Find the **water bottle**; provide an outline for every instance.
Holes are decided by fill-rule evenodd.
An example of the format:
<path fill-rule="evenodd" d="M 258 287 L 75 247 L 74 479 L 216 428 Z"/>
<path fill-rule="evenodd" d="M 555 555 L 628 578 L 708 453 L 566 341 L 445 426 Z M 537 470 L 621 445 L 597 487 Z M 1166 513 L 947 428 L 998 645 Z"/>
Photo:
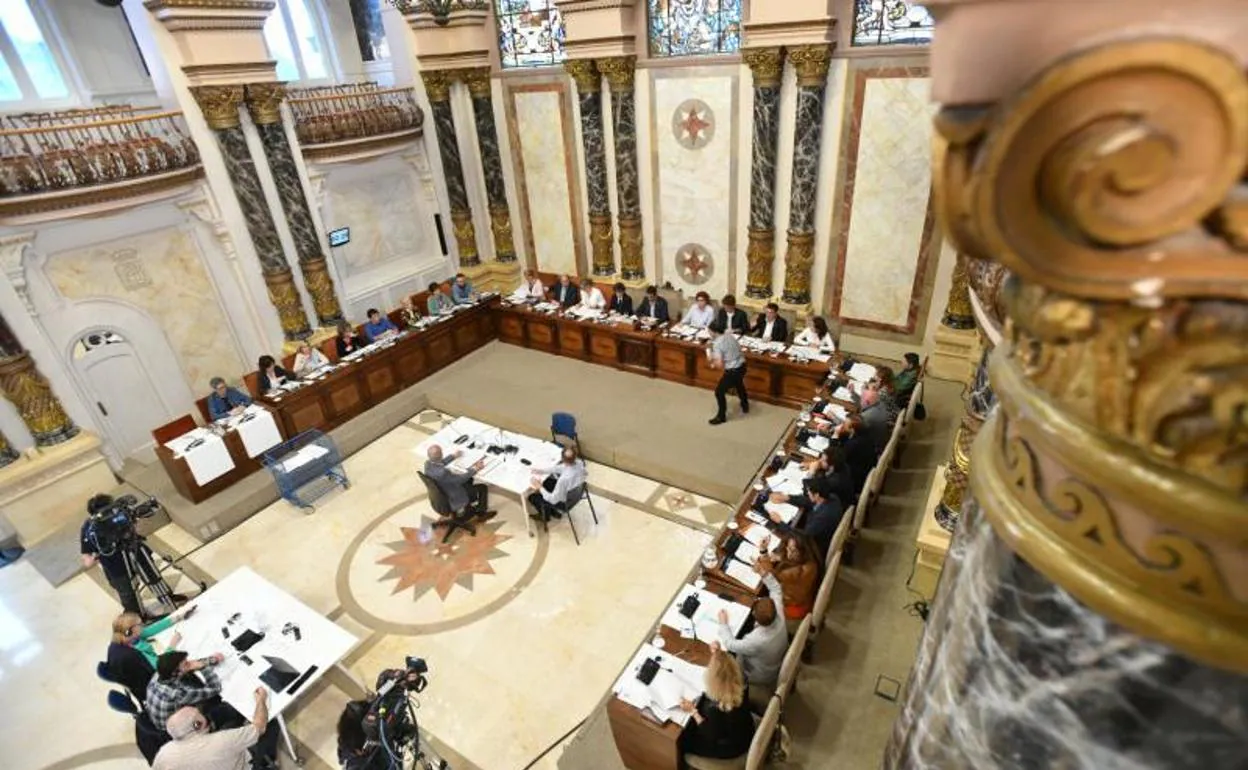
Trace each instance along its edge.
<path fill-rule="evenodd" d="M 434 534 L 433 528 L 431 522 L 425 521 L 422 525 L 418 533 L 418 541 L 423 545 L 425 545 L 432 541 Z"/>
<path fill-rule="evenodd" d="M 702 565 L 705 569 L 711 569 L 717 567 L 719 560 L 716 548 L 712 545 L 707 547 L 704 551 L 701 559 Z"/>

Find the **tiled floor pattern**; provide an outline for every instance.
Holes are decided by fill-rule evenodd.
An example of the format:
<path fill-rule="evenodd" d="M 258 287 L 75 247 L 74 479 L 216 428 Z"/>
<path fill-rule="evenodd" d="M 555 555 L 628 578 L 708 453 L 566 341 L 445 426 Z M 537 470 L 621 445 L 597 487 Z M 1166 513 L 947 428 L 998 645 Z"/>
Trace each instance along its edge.
<path fill-rule="evenodd" d="M 433 516 L 410 462 L 412 448 L 452 418 L 426 410 L 345 461 L 352 489 L 331 494 L 309 515 L 278 501 L 214 542 L 203 544 L 174 524 L 151 537 L 157 551 L 186 555 L 187 566 L 217 579 L 246 564 L 363 640 L 347 661 L 356 678 L 371 682 L 379 669 L 399 665 L 407 654 L 425 657 L 431 666 L 430 685 L 421 697 L 420 723 L 458 762 L 456 768 L 521 769 L 553 745 L 591 711 L 660 612 L 730 509 L 723 504 L 591 462 L 589 471 L 599 521 L 595 527 L 584 505 L 574 511 L 583 543 L 576 547 L 566 522 L 529 538 L 518 500 L 494 493 L 490 504 L 500 515 L 473 538 L 459 536 L 449 547 L 430 542 L 422 524 Z M 116 604 L 87 574 L 53 590 L 25 563 L 0 570 L 0 684 L 37 696 L 0 705 L 0 745 L 29 747 L 6 757 L 5 768 L 145 767 L 133 747 L 132 722 L 104 705 L 105 684 L 95 680 L 94 665 L 104 652 Z M 328 677 L 287 718 L 309 767 L 335 767 L 334 724 L 354 685 L 345 677 Z M 28 741 L 64 719 L 66 704 L 75 704 L 75 730 L 59 733 L 56 741 Z M 535 767 L 553 768 L 562 748 L 556 745 Z"/>

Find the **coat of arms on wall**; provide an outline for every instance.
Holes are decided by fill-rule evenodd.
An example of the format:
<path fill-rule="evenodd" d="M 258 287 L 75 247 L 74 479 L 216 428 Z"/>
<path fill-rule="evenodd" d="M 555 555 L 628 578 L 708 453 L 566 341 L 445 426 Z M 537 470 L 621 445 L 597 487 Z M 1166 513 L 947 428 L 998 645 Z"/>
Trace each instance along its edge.
<path fill-rule="evenodd" d="M 685 282 L 692 285 L 701 285 L 710 279 L 714 270 L 714 262 L 713 258 L 707 249 L 698 243 L 690 243 L 682 246 L 675 252 L 675 266 L 678 273 Z"/>
<path fill-rule="evenodd" d="M 715 130 L 715 120 L 711 108 L 700 99 L 687 99 L 678 106 L 672 115 L 672 131 L 678 143 L 686 149 L 697 150 L 703 148 L 712 140 Z"/>

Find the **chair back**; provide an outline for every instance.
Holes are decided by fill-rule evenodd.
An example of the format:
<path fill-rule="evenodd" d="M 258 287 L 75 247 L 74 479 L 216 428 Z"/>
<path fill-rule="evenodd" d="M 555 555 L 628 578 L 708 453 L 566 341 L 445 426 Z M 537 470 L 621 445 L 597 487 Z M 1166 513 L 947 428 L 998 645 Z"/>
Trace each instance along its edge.
<path fill-rule="evenodd" d="M 320 348 L 322 353 L 330 363 L 337 363 L 339 357 L 337 350 L 337 341 L 338 335 L 336 334 L 332 337 L 327 339 L 321 343 Z"/>
<path fill-rule="evenodd" d="M 208 397 L 206 396 L 196 400 L 196 405 L 205 425 L 210 424 L 212 421 L 208 408 Z"/>
<path fill-rule="evenodd" d="M 828 552 L 826 569 L 830 569 L 832 558 L 834 554 L 839 554 L 843 549 L 845 543 L 853 526 L 853 520 L 855 511 L 851 509 L 843 514 L 841 521 L 836 530 L 832 539 Z"/>
<path fill-rule="evenodd" d="M 107 697 L 108 706 L 118 712 L 126 714 L 133 717 L 138 715 L 139 711 L 138 707 L 126 693 L 116 690 L 110 690 Z"/>
<path fill-rule="evenodd" d="M 160 427 L 153 429 L 151 433 L 157 445 L 163 445 L 176 438 L 194 430 L 197 426 L 191 414 L 185 414 L 175 420 Z"/>
<path fill-rule="evenodd" d="M 782 705 L 791 691 L 801 664 L 801 659 L 809 636 L 812 623 L 812 617 L 808 615 L 801 624 L 791 640 L 781 664 L 776 693 L 779 697 Z"/>
<path fill-rule="evenodd" d="M 112 675 L 109 670 L 108 665 L 106 661 L 98 661 L 96 669 L 97 677 L 106 682 L 112 684 L 121 684 Z"/>
<path fill-rule="evenodd" d="M 780 722 L 781 702 L 777 696 L 772 696 L 763 715 L 757 726 L 746 757 L 746 770 L 757 770 L 766 764 L 770 751 L 772 741 Z"/>
<path fill-rule="evenodd" d="M 823 626 L 826 614 L 830 606 L 830 602 L 842 557 L 842 551 L 836 550 L 831 555 L 821 583 L 819 587 L 811 614 L 812 633 L 817 633 Z"/>
<path fill-rule="evenodd" d="M 586 481 L 581 485 L 569 491 L 566 499 L 563 504 L 563 508 L 568 511 L 572 510 L 584 498 L 587 493 L 588 482 Z"/>
<path fill-rule="evenodd" d="M 262 394 L 259 391 L 259 370 L 244 374 L 243 380 L 248 393 L 253 399 L 258 397 Z"/>
<path fill-rule="evenodd" d="M 431 506 L 436 513 L 443 516 L 450 515 L 454 512 L 449 503 L 447 496 L 438 483 L 420 471 L 417 471 L 419 477 L 424 484 L 428 494 Z"/>
<path fill-rule="evenodd" d="M 562 435 L 575 440 L 577 439 L 576 426 L 576 419 L 572 414 L 564 412 L 556 412 L 552 414 L 551 423 L 551 428 L 552 436 L 555 437 Z"/>

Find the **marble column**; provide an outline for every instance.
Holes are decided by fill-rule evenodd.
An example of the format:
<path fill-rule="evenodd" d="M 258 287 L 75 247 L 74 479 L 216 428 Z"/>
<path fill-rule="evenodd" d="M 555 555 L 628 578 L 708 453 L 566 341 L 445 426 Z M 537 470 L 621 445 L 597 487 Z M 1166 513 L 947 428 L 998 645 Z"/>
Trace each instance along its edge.
<path fill-rule="evenodd" d="M 775 255 L 775 187 L 781 77 L 783 62 L 781 48 L 746 49 L 741 56 L 753 74 L 753 120 L 750 201 L 750 221 L 748 233 L 746 296 L 759 299 L 771 298 L 772 293 L 772 272 Z"/>
<path fill-rule="evenodd" d="M 450 100 L 450 91 L 454 73 L 447 71 L 426 71 L 421 74 L 431 106 L 438 146 L 451 210 L 452 228 L 456 239 L 461 267 L 470 267 L 478 265 L 480 261 L 472 215 L 468 200 L 455 126 Z"/>
<path fill-rule="evenodd" d="M 257 253 L 270 300 L 277 312 L 284 335 L 289 340 L 302 340 L 312 334 L 271 213 L 243 132 L 239 110 L 245 97 L 243 85 L 226 86 L 197 86 L 191 90 L 220 146 L 230 181 L 241 208 L 249 234 Z"/>
<path fill-rule="evenodd" d="M 283 122 L 280 106 L 285 94 L 284 86 L 278 83 L 248 84 L 245 91 L 247 105 L 261 139 L 295 246 L 306 289 L 312 298 L 318 321 L 323 326 L 332 326 L 343 317 L 317 231 Z"/>
<path fill-rule="evenodd" d="M 612 242 L 612 231 L 605 152 L 605 138 L 602 118 L 601 85 L 602 74 L 591 59 L 568 60 L 564 66 L 576 83 L 579 103 L 585 164 L 593 274 L 597 276 L 612 276 L 616 273 Z"/>
<path fill-rule="evenodd" d="M 621 275 L 625 280 L 644 280 L 645 274 L 642 252 L 642 226 L 637 165 L 634 78 L 636 61 L 634 55 L 597 60 L 597 67 L 606 76 L 611 90 L 614 132 L 619 239 L 621 254 Z"/>
<path fill-rule="evenodd" d="M 800 305 L 809 304 L 811 297 L 810 286 L 815 234 L 814 226 L 821 142 L 824 95 L 831 50 L 828 45 L 794 47 L 788 50 L 788 58 L 797 73 L 797 94 L 789 221 L 787 236 L 783 298 L 785 302 Z"/>
<path fill-rule="evenodd" d="M 5 319 L 0 316 L 0 393 L 12 403 L 39 447 L 58 445 L 71 439 L 79 433 L 79 429 L 67 414 L 45 378 L 38 370 L 33 359 L 20 343 Z M 14 451 L 5 440 L 4 447 L 0 454 L 6 457 Z M 6 465 L 14 458 L 7 458 L 0 465 Z"/>
<path fill-rule="evenodd" d="M 460 74 L 468 88 L 471 96 L 483 168 L 496 261 L 506 263 L 516 261 L 512 224 L 507 200 L 502 162 L 492 101 L 492 87 L 489 66 L 463 70 Z"/>
<path fill-rule="evenodd" d="M 970 303 L 968 259 L 964 254 L 958 253 L 956 260 L 952 280 L 952 284 L 948 295 L 945 312 L 942 318 L 942 324 L 953 329 L 964 330 L 974 328 L 975 324 L 974 314 Z"/>
<path fill-rule="evenodd" d="M 1007 317 L 1002 338 L 989 357 L 988 377 L 997 402 L 971 446 L 969 488 L 903 705 L 883 761 L 890 770 L 969 768 L 1171 769 L 1243 767 L 1248 748 L 1248 543 L 1244 535 L 1248 432 L 1248 267 L 1238 246 L 1247 234 L 1240 184 L 1248 159 L 1248 79 L 1241 65 L 1248 43 L 1233 36 L 1211 44 L 1204 21 L 1176 21 L 1156 7 L 1110 29 L 1092 7 L 1040 2 L 1029 13 L 1014 13 L 1005 0 L 975 2 L 941 38 L 950 55 L 933 61 L 932 88 L 944 101 L 934 122 L 939 146 L 933 176 L 943 228 L 962 254 L 1008 267 L 1001 299 Z M 1002 76 L 972 43 L 990 22 L 1012 74 Z M 1043 49 L 1028 45 L 1038 17 L 1052 18 Z M 1238 5 L 1212 0 L 1201 11 L 1225 19 Z M 954 0 L 933 0 L 938 25 L 942 9 Z"/>

